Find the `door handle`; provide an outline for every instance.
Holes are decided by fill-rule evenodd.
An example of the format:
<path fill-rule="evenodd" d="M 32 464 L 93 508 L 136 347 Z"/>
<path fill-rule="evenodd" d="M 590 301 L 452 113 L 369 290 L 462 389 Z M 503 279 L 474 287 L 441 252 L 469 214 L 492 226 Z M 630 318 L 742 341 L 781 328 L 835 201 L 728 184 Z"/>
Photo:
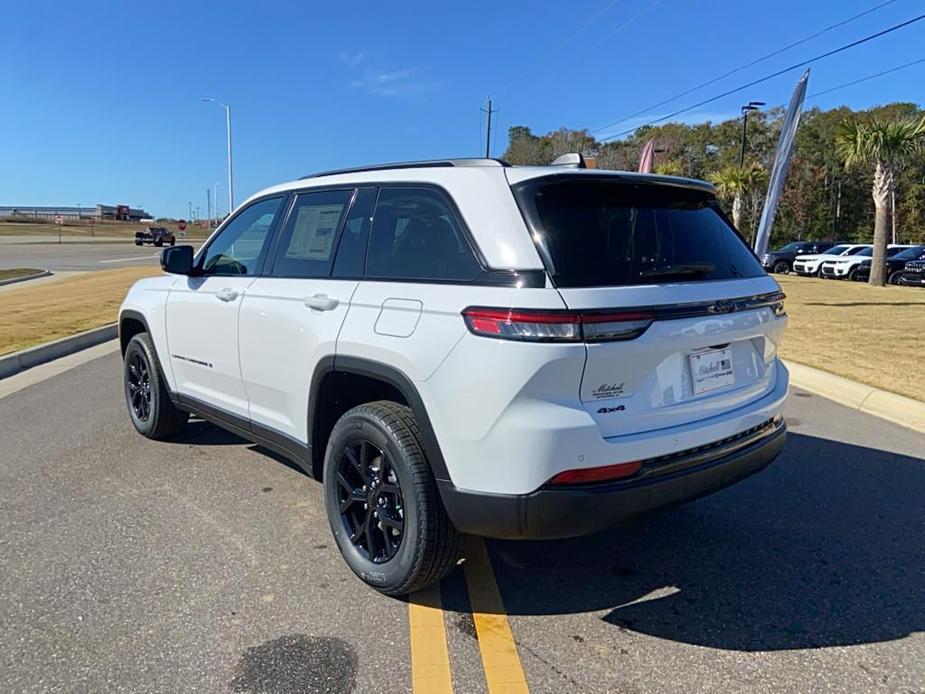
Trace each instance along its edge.
<path fill-rule="evenodd" d="M 217 298 L 223 301 L 228 302 L 232 301 L 236 299 L 238 295 L 237 291 L 230 288 L 224 288 L 217 291 L 216 294 Z"/>
<path fill-rule="evenodd" d="M 327 311 L 335 309 L 339 304 L 339 300 L 335 298 L 329 297 L 325 294 L 316 294 L 316 295 L 304 298 L 304 302 L 305 306 L 312 309 L 323 311 Z"/>

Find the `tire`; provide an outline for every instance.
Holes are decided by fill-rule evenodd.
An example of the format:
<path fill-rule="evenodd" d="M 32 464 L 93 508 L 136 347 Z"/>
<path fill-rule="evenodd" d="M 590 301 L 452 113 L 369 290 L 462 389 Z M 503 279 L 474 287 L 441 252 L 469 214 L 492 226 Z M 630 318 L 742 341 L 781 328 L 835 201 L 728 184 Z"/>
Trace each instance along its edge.
<path fill-rule="evenodd" d="M 462 537 L 449 521 L 425 455 L 417 422 L 408 406 L 389 401 L 377 401 L 354 407 L 339 419 L 332 430 L 326 451 L 323 472 L 325 506 L 333 535 L 347 564 L 360 579 L 384 594 L 397 596 L 411 593 L 437 582 L 453 569 L 461 552 Z"/>
<path fill-rule="evenodd" d="M 141 240 L 137 239 L 135 241 L 135 245 L 140 246 L 144 245 L 143 244 L 143 242 Z"/>
<path fill-rule="evenodd" d="M 175 246 L 175 241 L 176 241 L 174 237 L 172 237 L 169 242 L 169 244 L 171 247 Z"/>
<path fill-rule="evenodd" d="M 164 440 L 171 438 L 184 429 L 188 422 L 189 414 L 175 407 L 170 399 L 153 343 L 148 333 L 140 333 L 133 336 L 126 348 L 123 367 L 123 387 L 130 418 L 136 430 L 149 439 Z M 143 391 L 138 394 L 139 386 Z"/>
<path fill-rule="evenodd" d="M 890 274 L 888 278 L 888 284 L 898 286 L 902 285 L 901 279 L 903 271 L 901 270 L 897 270 Z"/>
<path fill-rule="evenodd" d="M 857 267 L 850 269 L 846 277 L 847 281 L 856 281 L 858 272 Z"/>
<path fill-rule="evenodd" d="M 783 274 L 787 273 L 791 270 L 791 266 L 789 262 L 784 260 L 775 262 L 773 269 L 774 274 Z"/>
<path fill-rule="evenodd" d="M 157 247 L 162 247 L 163 245 L 163 239 L 157 238 L 159 239 L 155 239 L 153 243 Z"/>

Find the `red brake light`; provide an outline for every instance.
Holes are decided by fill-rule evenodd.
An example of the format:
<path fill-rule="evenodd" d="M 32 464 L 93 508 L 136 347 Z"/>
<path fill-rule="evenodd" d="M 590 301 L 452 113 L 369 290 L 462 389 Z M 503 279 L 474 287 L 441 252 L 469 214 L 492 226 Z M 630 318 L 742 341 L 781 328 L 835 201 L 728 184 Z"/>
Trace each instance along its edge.
<path fill-rule="evenodd" d="M 556 475 L 549 481 L 548 485 L 570 485 L 595 483 L 620 479 L 634 475 L 641 467 L 641 462 L 637 461 L 628 462 L 599 467 L 569 470 Z"/>
<path fill-rule="evenodd" d="M 471 307 L 462 311 L 467 326 L 472 333 L 483 336 L 522 341 L 553 342 L 568 342 L 622 340 L 632 339 L 642 334 L 655 319 L 654 313 L 643 311 L 605 312 L 578 312 L 547 310 L 512 309 Z"/>

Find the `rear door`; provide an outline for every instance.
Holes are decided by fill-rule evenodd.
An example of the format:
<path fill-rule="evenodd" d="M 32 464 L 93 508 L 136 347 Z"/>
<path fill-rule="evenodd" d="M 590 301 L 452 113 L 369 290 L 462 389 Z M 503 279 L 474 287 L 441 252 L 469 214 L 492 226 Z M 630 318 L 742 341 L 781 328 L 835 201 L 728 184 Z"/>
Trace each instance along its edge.
<path fill-rule="evenodd" d="M 606 437 L 653 430 L 713 416 L 739 407 L 769 392 L 775 384 L 774 358 L 786 320 L 777 315 L 782 309 L 778 284 L 765 273 L 747 246 L 716 208 L 711 192 L 671 185 L 631 183 L 606 176 L 560 176 L 528 180 L 513 187 L 551 277 L 568 307 L 584 314 L 587 358 L 579 395 Z"/>
<path fill-rule="evenodd" d="M 166 322 L 170 364 L 176 379 L 178 392 L 225 412 L 247 418 L 248 404 L 240 374 L 238 342 L 238 314 L 245 291 L 260 271 L 284 197 L 273 197 L 257 201 L 240 210 L 204 248 L 199 257 L 200 275 L 181 278 L 172 285 L 166 305 Z"/>
<path fill-rule="evenodd" d="M 336 341 L 363 270 L 363 258 L 376 190 L 372 188 L 342 189 L 302 192 L 296 195 L 276 243 L 269 272 L 249 286 L 242 303 L 240 318 L 241 373 L 249 402 L 249 416 L 256 424 L 270 428 L 302 443 L 308 442 L 307 407 L 311 377 L 318 360 L 334 354 Z"/>

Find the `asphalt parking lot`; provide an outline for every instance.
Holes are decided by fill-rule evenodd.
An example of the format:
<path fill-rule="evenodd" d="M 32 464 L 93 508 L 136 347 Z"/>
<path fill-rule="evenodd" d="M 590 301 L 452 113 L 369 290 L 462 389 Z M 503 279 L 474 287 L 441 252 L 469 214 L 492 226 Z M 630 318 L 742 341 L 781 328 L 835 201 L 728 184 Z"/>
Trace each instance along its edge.
<path fill-rule="evenodd" d="M 123 409 L 118 354 L 108 354 L 0 398 L 0 681 L 6 691 L 133 691 L 408 692 L 421 672 L 421 659 L 412 664 L 414 604 L 381 596 L 359 583 L 342 562 L 327 529 L 318 484 L 269 452 L 198 421 L 179 442 L 157 444 L 135 434 Z M 533 692 L 853 691 L 922 692 L 925 686 L 925 437 L 797 390 L 786 407 L 791 433 L 784 455 L 766 471 L 716 495 L 592 538 L 544 543 L 488 542 L 488 567 L 477 561 L 480 544 L 472 545 L 467 569 L 457 569 L 442 585 L 442 617 L 453 686 L 457 692 L 487 691 L 491 667 L 505 657 L 478 626 L 491 617 L 509 625 L 526 683 Z M 496 585 L 504 610 L 485 598 Z"/>
<path fill-rule="evenodd" d="M 96 271 L 136 265 L 157 264 L 161 250 L 150 245 L 136 246 L 132 240 L 96 239 L 66 239 L 60 244 L 46 236 L 0 236 L 0 269 L 22 267 L 46 268 L 53 271 Z M 202 240 L 190 241 L 197 249 Z"/>

